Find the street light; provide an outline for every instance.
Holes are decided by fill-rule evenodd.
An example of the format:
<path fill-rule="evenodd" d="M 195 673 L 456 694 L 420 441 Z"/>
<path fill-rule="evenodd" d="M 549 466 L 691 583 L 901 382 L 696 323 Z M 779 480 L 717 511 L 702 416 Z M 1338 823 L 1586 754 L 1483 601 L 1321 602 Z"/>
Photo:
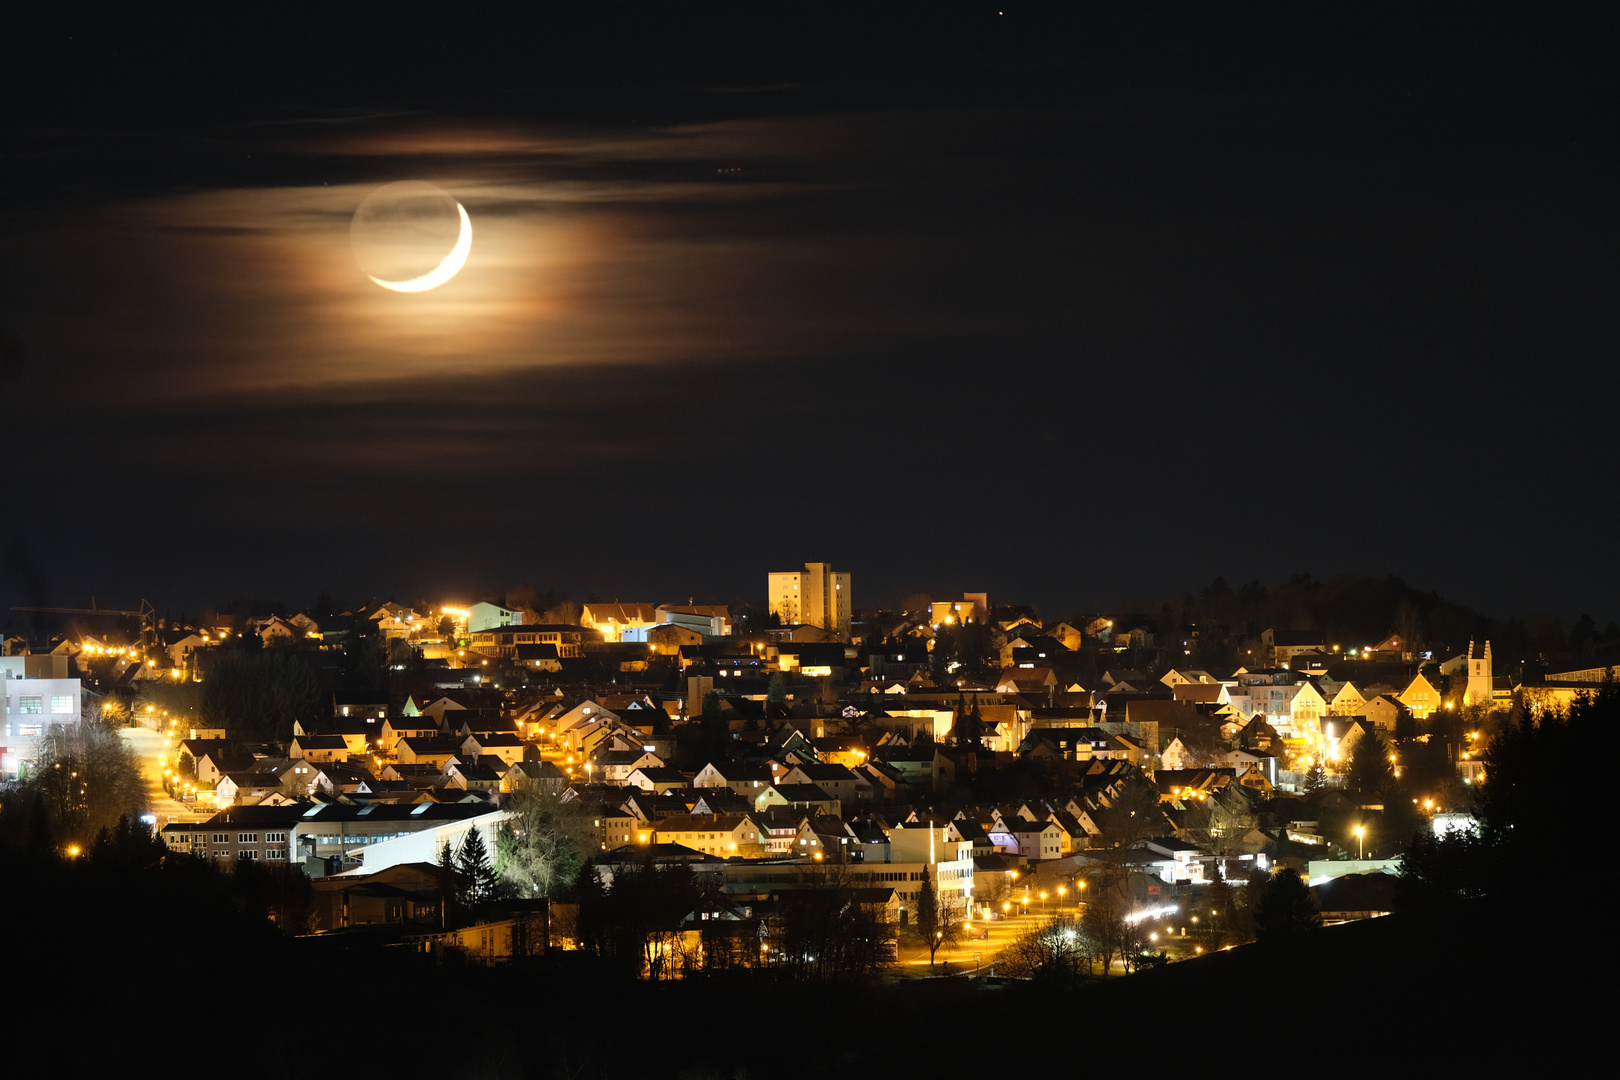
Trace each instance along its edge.
<path fill-rule="evenodd" d="M 1358 841 L 1358 861 L 1364 860 L 1364 849 L 1363 840 L 1364 828 L 1361 826 L 1357 826 L 1354 831 Z"/>

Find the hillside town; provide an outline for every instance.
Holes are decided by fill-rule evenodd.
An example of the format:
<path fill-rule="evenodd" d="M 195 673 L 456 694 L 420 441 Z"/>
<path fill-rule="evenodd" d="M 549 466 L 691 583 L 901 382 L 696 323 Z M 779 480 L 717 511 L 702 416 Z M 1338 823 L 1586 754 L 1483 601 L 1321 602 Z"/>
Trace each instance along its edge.
<path fill-rule="evenodd" d="M 1470 833 L 1486 743 L 1514 717 L 1568 709 L 1613 685 L 1620 633 L 1591 630 L 1578 657 L 1503 656 L 1488 638 L 1441 640 L 1407 612 L 1381 636 L 1350 640 L 1298 626 L 1197 624 L 1169 613 L 1107 612 L 1056 621 L 980 593 L 910 598 L 902 611 L 856 607 L 853 575 L 813 562 L 766 578 L 766 605 L 571 601 L 525 589 L 477 602 L 335 605 L 187 621 L 141 611 L 39 610 L 5 644 L 5 779 L 24 784 L 43 766 L 53 727 L 114 724 L 135 740 L 151 795 L 146 821 L 169 853 L 303 875 L 308 900 L 271 914 L 292 933 L 368 935 L 437 956 L 498 965 L 549 951 L 616 952 L 646 978 L 811 960 L 794 930 L 806 899 L 833 890 L 862 918 L 842 961 L 864 969 L 1018 973 L 1022 942 L 1042 928 L 1086 928 L 1085 969 L 1121 973 L 1251 941 L 1260 892 L 1283 871 L 1297 875 L 1323 922 L 1358 921 L 1390 912 L 1402 854 L 1414 834 Z M 612 905 L 639 890 L 649 897 L 633 919 Z M 640 920 L 634 945 L 611 942 L 619 927 Z"/>

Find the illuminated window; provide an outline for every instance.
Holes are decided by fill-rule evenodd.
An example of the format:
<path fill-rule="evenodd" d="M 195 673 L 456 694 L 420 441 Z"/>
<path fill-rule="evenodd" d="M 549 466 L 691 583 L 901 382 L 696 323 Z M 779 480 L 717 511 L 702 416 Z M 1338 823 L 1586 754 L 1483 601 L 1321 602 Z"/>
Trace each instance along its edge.
<path fill-rule="evenodd" d="M 19 700 L 19 712 L 23 714 L 39 714 L 43 712 L 43 697 L 39 695 L 20 695 Z"/>
<path fill-rule="evenodd" d="M 51 695 L 51 713 L 55 715 L 71 714 L 75 712 L 73 697 L 69 695 Z"/>

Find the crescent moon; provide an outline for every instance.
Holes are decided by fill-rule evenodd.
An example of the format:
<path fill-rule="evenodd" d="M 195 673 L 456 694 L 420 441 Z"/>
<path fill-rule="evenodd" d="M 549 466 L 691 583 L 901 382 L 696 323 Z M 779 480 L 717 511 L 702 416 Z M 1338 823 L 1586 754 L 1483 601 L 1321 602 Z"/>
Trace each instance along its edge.
<path fill-rule="evenodd" d="M 429 272 L 418 277 L 401 281 L 391 281 L 368 275 L 373 282 L 387 289 L 402 292 L 421 292 L 433 289 L 447 282 L 461 270 L 469 257 L 472 239 L 472 231 L 469 215 L 463 206 L 457 202 L 460 219 L 460 229 L 456 243 L 439 265 Z"/>

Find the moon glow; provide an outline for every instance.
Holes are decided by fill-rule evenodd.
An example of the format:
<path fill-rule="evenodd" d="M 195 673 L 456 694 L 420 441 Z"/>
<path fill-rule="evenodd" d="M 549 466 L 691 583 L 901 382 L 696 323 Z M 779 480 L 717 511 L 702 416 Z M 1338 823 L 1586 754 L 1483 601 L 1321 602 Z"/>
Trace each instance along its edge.
<path fill-rule="evenodd" d="M 415 180 L 387 185 L 365 197 L 351 220 L 351 243 L 359 266 L 374 283 L 392 291 L 413 293 L 431 290 L 449 281 L 465 265 L 471 250 L 472 232 L 469 214 L 455 199 L 433 185 Z"/>

